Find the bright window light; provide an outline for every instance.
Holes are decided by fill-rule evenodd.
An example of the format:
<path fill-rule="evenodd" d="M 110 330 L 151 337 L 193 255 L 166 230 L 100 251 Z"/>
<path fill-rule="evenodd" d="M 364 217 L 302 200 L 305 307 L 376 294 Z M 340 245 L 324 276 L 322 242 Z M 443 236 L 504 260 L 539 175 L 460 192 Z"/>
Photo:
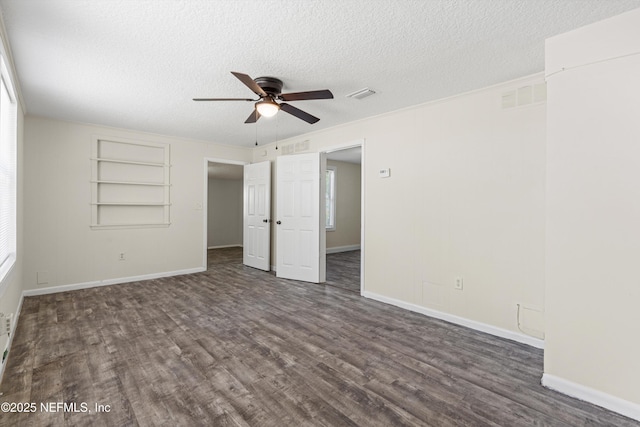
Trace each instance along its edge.
<path fill-rule="evenodd" d="M 325 193 L 326 203 L 326 229 L 330 231 L 335 230 L 336 226 L 336 171 L 335 167 L 327 166 L 326 173 Z"/>
<path fill-rule="evenodd" d="M 2 291 L 4 279 L 15 263 L 16 257 L 16 206 L 17 132 L 17 106 L 14 89 L 3 58 L 0 58 L 0 182 L 0 291 Z"/>

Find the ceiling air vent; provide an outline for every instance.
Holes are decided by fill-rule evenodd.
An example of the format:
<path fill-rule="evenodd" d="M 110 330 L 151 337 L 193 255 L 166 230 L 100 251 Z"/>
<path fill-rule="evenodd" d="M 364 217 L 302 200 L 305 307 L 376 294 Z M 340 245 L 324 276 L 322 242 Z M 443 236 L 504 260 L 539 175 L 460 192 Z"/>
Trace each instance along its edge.
<path fill-rule="evenodd" d="M 376 93 L 376 92 L 368 88 L 365 88 L 354 92 L 347 95 L 345 96 L 348 98 L 362 99 L 372 95 Z"/>

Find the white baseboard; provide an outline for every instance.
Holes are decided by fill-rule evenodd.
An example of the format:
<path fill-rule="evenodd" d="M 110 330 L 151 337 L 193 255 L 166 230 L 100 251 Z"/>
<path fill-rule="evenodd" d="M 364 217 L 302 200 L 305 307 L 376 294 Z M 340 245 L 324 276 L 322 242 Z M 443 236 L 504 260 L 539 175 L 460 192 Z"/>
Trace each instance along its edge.
<path fill-rule="evenodd" d="M 241 244 L 232 244 L 230 245 L 226 245 L 210 246 L 206 248 L 209 249 L 217 249 L 228 248 L 237 247 L 241 248 L 244 246 Z"/>
<path fill-rule="evenodd" d="M 126 277 L 79 283 L 75 284 L 63 285 L 49 287 L 36 289 L 31 289 L 23 291 L 23 296 L 34 296 L 82 289 L 126 283 L 145 280 L 149 280 L 158 278 L 175 276 L 196 273 L 206 271 L 206 268 L 200 267 L 174 271 L 155 273 L 143 275 Z"/>
<path fill-rule="evenodd" d="M 367 291 L 362 291 L 361 296 L 392 305 L 411 311 L 459 325 L 490 334 L 496 336 L 532 346 L 540 349 L 544 349 L 544 341 L 527 335 L 504 329 L 480 322 L 447 313 L 442 312 L 413 304 Z"/>
<path fill-rule="evenodd" d="M 640 404 L 634 403 L 614 396 L 595 389 L 590 388 L 556 376 L 544 373 L 541 382 L 543 386 L 567 395 L 596 405 L 615 412 L 638 421 L 640 421 Z"/>
<path fill-rule="evenodd" d="M 328 254 L 344 252 L 358 250 L 360 250 L 362 245 L 358 244 L 357 245 L 339 246 L 338 247 L 326 248 L 326 253 Z"/>

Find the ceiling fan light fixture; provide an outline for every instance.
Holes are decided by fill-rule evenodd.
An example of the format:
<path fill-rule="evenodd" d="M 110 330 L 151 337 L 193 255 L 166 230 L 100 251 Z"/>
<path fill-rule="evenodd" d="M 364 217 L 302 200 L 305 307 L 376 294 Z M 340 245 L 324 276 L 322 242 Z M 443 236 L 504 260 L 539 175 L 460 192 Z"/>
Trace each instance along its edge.
<path fill-rule="evenodd" d="M 261 116 L 267 117 L 271 117 L 275 115 L 281 107 L 277 103 L 272 100 L 264 100 L 256 103 L 255 105 L 256 109 Z"/>

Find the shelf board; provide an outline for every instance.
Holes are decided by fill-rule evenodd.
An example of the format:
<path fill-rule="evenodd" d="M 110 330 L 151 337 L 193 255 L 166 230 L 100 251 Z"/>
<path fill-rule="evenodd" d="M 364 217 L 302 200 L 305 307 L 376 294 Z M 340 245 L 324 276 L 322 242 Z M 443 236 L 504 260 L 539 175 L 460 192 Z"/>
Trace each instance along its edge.
<path fill-rule="evenodd" d="M 159 186 L 168 187 L 172 184 L 156 183 L 142 182 L 120 181 L 98 180 L 92 180 L 91 183 L 102 184 L 108 184 L 127 185 L 150 186 Z"/>
<path fill-rule="evenodd" d="M 157 203 L 151 202 L 146 203 L 144 202 L 97 202 L 95 203 L 91 203 L 91 205 L 104 206 L 170 206 L 170 203 L 158 202 Z"/>
<path fill-rule="evenodd" d="M 144 166 L 163 167 L 169 167 L 172 165 L 168 164 L 155 162 L 145 162 L 126 160 L 117 159 L 101 158 L 91 158 L 91 160 L 99 162 L 118 163 L 123 164 L 140 165 Z"/>
<path fill-rule="evenodd" d="M 170 226 L 171 224 L 170 222 L 162 223 L 141 223 L 119 224 L 91 224 L 90 227 L 92 229 L 129 229 L 154 228 L 165 228 Z"/>

